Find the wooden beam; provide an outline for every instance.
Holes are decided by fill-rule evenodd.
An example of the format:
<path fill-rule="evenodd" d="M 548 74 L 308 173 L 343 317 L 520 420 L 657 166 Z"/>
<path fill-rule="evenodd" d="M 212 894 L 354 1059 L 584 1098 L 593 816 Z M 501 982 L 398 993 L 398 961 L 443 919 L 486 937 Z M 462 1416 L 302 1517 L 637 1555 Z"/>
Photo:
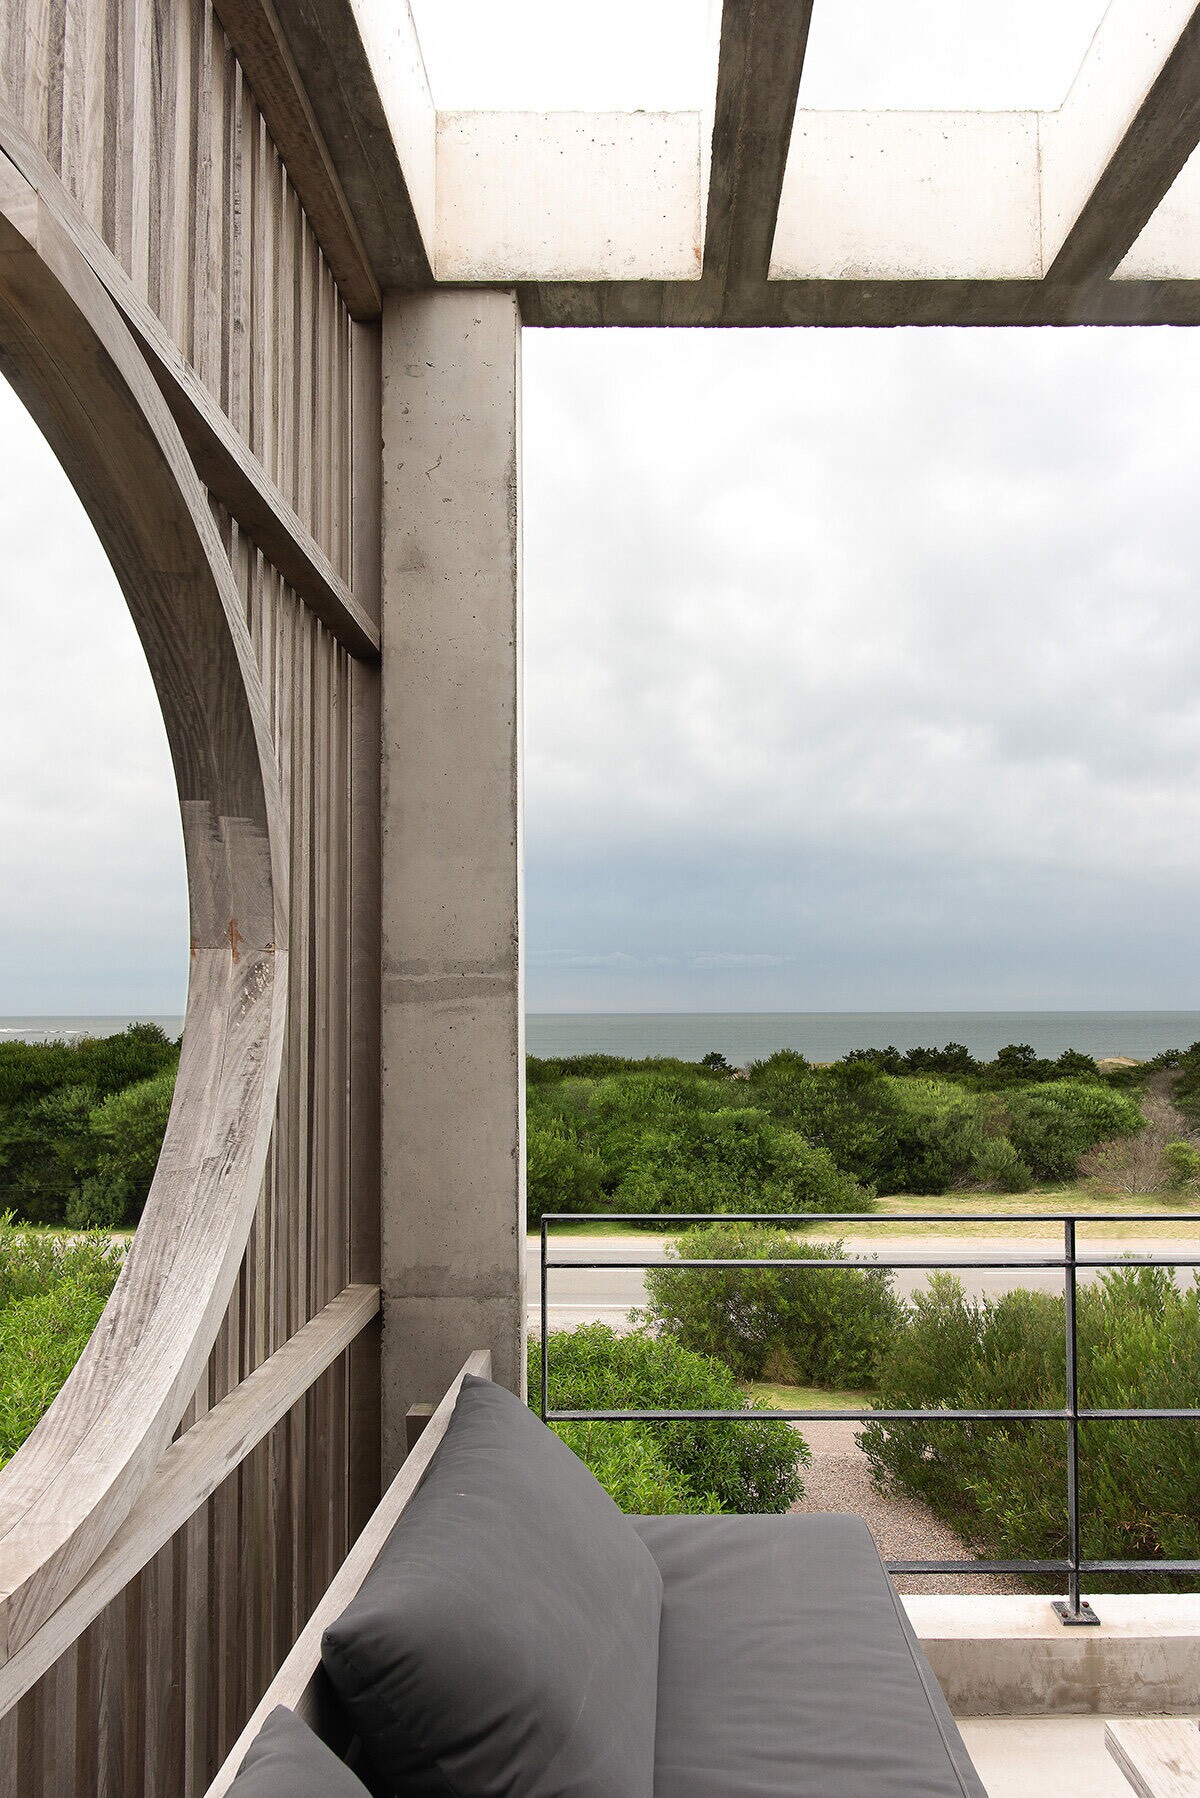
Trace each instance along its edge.
<path fill-rule="evenodd" d="M 1111 1721 L 1105 1726 L 1105 1743 L 1109 1753 L 1139 1798 L 1194 1798 L 1200 1787 L 1200 1734 L 1194 1721 L 1179 1718 L 1157 1719 L 1139 1719 Z"/>
<path fill-rule="evenodd" d="M 323 1675 L 319 1647 L 324 1629 L 341 1615 L 358 1592 L 398 1520 L 412 1500 L 451 1421 L 463 1378 L 469 1374 L 485 1379 L 491 1377 L 491 1351 L 473 1351 L 455 1377 L 367 1525 L 347 1556 L 245 1727 L 209 1789 L 206 1798 L 223 1798 L 265 1719 L 279 1704 L 293 1710 L 315 1725 L 321 1724 Z"/>
<path fill-rule="evenodd" d="M 151 307 L 138 295 L 128 275 L 68 195 L 44 157 L 34 147 L 7 108 L 0 104 L 0 144 L 22 176 L 41 191 L 56 190 L 56 207 L 60 223 L 76 249 L 109 294 L 135 336 L 199 474 L 208 490 L 232 515 L 312 611 L 353 655 L 372 660 L 379 656 L 380 640 L 377 624 L 357 599 L 188 363 Z"/>
<path fill-rule="evenodd" d="M 379 316 L 380 292 L 377 279 L 272 0 L 213 0 L 214 10 L 243 69 L 349 311 L 360 321 Z"/>
<path fill-rule="evenodd" d="M 379 1288 L 374 1286 L 349 1286 L 321 1310 L 229 1394 L 171 1445 L 122 1525 L 77 1586 L 37 1633 L 0 1668 L 0 1716 L 9 1710 L 174 1535 L 346 1349 L 350 1347 L 379 1311 Z"/>
<path fill-rule="evenodd" d="M 137 337 L 200 477 L 210 492 L 232 515 L 308 607 L 352 655 L 369 661 L 379 657 L 379 630 L 269 476 L 178 351 L 151 311 L 129 290 L 113 294 Z"/>
<path fill-rule="evenodd" d="M 1048 281 L 1075 285 L 1108 279 L 1128 252 L 1200 140 L 1200 7 L 1195 0 L 1115 0 L 1108 10 L 1061 111 L 1046 116 L 1043 126 L 1043 253 Z"/>
<path fill-rule="evenodd" d="M 704 281 L 721 295 L 716 308 L 720 319 L 736 293 L 766 281 L 811 18 L 812 0 L 723 0 L 704 250 Z"/>

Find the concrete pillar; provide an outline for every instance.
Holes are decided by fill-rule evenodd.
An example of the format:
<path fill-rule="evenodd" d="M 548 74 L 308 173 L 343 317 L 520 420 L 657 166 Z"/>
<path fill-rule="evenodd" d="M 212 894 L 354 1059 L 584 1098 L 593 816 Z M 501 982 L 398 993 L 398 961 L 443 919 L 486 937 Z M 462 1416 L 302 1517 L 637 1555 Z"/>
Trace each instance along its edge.
<path fill-rule="evenodd" d="M 525 1319 L 524 1092 L 521 847 L 520 319 L 513 294 L 459 291 L 419 296 L 387 295 L 383 319 L 382 670 L 382 1228 L 384 1477 L 404 1458 L 404 1414 L 411 1403 L 438 1399 L 470 1349 L 491 1347 L 496 1380 L 523 1392 Z"/>

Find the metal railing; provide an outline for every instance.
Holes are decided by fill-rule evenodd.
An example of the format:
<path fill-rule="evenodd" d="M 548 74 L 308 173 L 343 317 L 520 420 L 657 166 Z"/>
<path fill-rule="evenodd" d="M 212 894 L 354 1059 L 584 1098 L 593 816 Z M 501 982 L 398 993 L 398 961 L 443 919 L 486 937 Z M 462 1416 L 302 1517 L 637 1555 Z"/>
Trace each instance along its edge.
<path fill-rule="evenodd" d="M 689 1225 L 754 1224 L 777 1227 L 864 1224 L 1055 1224 L 1063 1229 L 1063 1251 L 1059 1255 L 891 1258 L 874 1253 L 816 1259 L 754 1257 L 704 1258 L 671 1257 L 662 1262 L 614 1254 L 556 1259 L 549 1253 L 550 1228 L 582 1221 L 577 1214 L 545 1214 L 540 1224 L 541 1415 L 547 1423 L 573 1421 L 764 1421 L 762 1410 L 583 1410 L 549 1408 L 548 1309 L 549 1275 L 556 1270 L 644 1269 L 655 1266 L 694 1270 L 777 1268 L 803 1273 L 864 1268 L 975 1271 L 1062 1271 L 1065 1309 L 1064 1357 L 1065 1403 L 1062 1407 L 986 1409 L 773 1408 L 770 1415 L 776 1421 L 947 1422 L 975 1423 L 1008 1421 L 1062 1423 L 1066 1426 L 1066 1486 L 1067 1554 L 1065 1558 L 1009 1560 L 898 1560 L 885 1563 L 893 1574 L 1065 1575 L 1068 1597 L 1053 1604 L 1064 1625 L 1096 1625 L 1100 1619 L 1081 1593 L 1081 1579 L 1086 1574 L 1143 1573 L 1200 1573 L 1200 1560 L 1142 1558 L 1138 1560 L 1088 1559 L 1081 1554 L 1079 1429 L 1081 1422 L 1133 1420 L 1200 1420 L 1200 1407 L 1083 1407 L 1079 1402 L 1077 1347 L 1077 1291 L 1079 1270 L 1128 1267 L 1200 1268 L 1200 1255 L 1080 1255 L 1076 1224 L 1195 1224 L 1200 1231 L 1200 1213 L 1089 1213 L 1082 1219 L 1067 1213 L 861 1213 L 636 1214 L 636 1222 L 676 1231 Z M 586 1222 L 629 1225 L 631 1214 L 588 1214 Z"/>

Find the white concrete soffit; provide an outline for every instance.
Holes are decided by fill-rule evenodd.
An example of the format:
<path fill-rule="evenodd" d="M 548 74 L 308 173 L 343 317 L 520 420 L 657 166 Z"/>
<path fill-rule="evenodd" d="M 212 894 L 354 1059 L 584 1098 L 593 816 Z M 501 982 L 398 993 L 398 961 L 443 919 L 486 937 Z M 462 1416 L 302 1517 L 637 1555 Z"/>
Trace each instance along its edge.
<path fill-rule="evenodd" d="M 435 276 L 442 282 L 567 283 L 738 281 L 1039 281 L 1079 288 L 1110 279 L 1200 281 L 1200 157 L 1188 163 L 1200 139 L 1200 3 L 1196 0 L 1112 0 L 1065 101 L 1057 112 L 840 112 L 796 109 L 811 5 L 804 0 L 724 0 L 714 113 L 435 113 L 407 0 L 382 8 L 351 0 Z M 752 244 L 766 236 L 770 267 L 737 255 L 740 214 Z M 773 234 L 750 216 L 772 206 L 779 195 Z"/>

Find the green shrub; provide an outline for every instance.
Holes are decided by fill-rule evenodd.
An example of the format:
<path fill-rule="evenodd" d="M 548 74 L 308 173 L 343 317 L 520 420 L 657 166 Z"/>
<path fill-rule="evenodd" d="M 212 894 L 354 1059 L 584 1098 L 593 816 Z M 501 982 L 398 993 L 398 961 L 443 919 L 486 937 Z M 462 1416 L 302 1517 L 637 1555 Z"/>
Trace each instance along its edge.
<path fill-rule="evenodd" d="M 715 1494 L 696 1495 L 679 1472 L 667 1462 L 654 1434 L 630 1425 L 616 1425 L 599 1422 L 558 1423 L 552 1426 L 625 1513 L 635 1515 L 719 1513 L 724 1509 Z"/>
<path fill-rule="evenodd" d="M 622 1506 L 654 1499 L 672 1511 L 783 1512 L 803 1494 L 799 1465 L 809 1460 L 807 1445 L 788 1424 L 765 1417 L 761 1422 L 714 1421 L 620 1422 L 554 1425 Z M 603 1324 L 589 1324 L 572 1331 L 551 1332 L 548 1338 L 550 1409 L 770 1409 L 762 1404 L 750 1407 L 731 1370 L 718 1361 L 694 1354 L 671 1339 L 657 1339 L 643 1330 L 620 1336 Z M 540 1405 L 541 1345 L 529 1342 L 530 1404 Z"/>
<path fill-rule="evenodd" d="M 1174 1052 L 1174 1064 L 1178 1070 L 1173 1084 L 1172 1097 L 1175 1104 L 1192 1125 L 1200 1125 L 1200 1042 L 1196 1042 L 1183 1052 Z"/>
<path fill-rule="evenodd" d="M 990 1190 L 1006 1193 L 1015 1193 L 1029 1190 L 1034 1183 L 1031 1171 L 1022 1159 L 1011 1141 L 1006 1136 L 991 1136 L 984 1140 L 974 1161 L 973 1172 L 979 1185 Z"/>
<path fill-rule="evenodd" d="M 545 1213 L 582 1213 L 604 1209 L 602 1180 L 603 1164 L 597 1154 L 583 1147 L 572 1133 L 559 1121 L 530 1118 L 527 1130 L 527 1215 L 530 1224 L 538 1223 Z"/>
<path fill-rule="evenodd" d="M 1004 1095 L 1010 1118 L 1008 1134 L 1015 1149 L 1037 1179 L 1048 1181 L 1067 1179 L 1075 1174 L 1081 1156 L 1102 1141 L 1137 1133 L 1145 1127 L 1145 1119 L 1136 1098 L 1098 1083 L 1064 1080 L 1011 1089 Z"/>
<path fill-rule="evenodd" d="M 91 1131 L 100 1148 L 96 1173 L 108 1191 L 114 1190 L 117 1182 L 125 1182 L 134 1213 L 139 1215 L 152 1181 L 165 1131 L 174 1091 L 175 1069 L 171 1067 L 111 1094 L 91 1115 Z"/>
<path fill-rule="evenodd" d="M 1166 1144 L 1163 1150 L 1163 1160 L 1169 1172 L 1170 1184 L 1176 1188 L 1200 1186 L 1200 1149 L 1185 1140 L 1175 1140 Z"/>
<path fill-rule="evenodd" d="M 31 1044 L 13 1042 L 0 1045 L 0 1183 L 5 1198 L 25 1220 L 35 1223 L 61 1223 L 72 1200 L 75 1219 L 116 1215 L 111 1196 L 117 1175 L 128 1184 L 132 1212 L 137 1214 L 147 1192 L 166 1123 L 179 1052 L 156 1025 L 134 1025 L 114 1036 L 67 1043 Z M 81 1205 L 81 1188 L 98 1177 L 111 1194 L 105 1205 L 96 1204 L 94 1187 Z"/>
<path fill-rule="evenodd" d="M 941 1423 L 931 1421 L 869 1424 L 860 1438 L 877 1480 L 913 1493 L 995 1558 L 1057 1558 L 1066 1553 L 1066 1431 L 1056 1422 Z M 919 1294 L 881 1363 L 877 1403 L 884 1408 L 1060 1408 L 1064 1403 L 1064 1305 L 1061 1297 L 1018 1289 L 995 1301 L 967 1301 L 957 1278 L 941 1273 Z M 1200 1558 L 1200 1437 L 1193 1423 L 1149 1420 L 1085 1420 L 1080 1426 L 1082 1543 L 1086 1559 Z M 1078 1291 L 1079 1400 L 1084 1408 L 1192 1407 L 1200 1384 L 1200 1295 L 1195 1284 L 1181 1292 L 1166 1269 L 1121 1267 Z M 1180 1584 L 1171 1575 L 1088 1576 L 1094 1588 Z"/>
<path fill-rule="evenodd" d="M 55 1396 L 88 1341 L 119 1272 L 122 1255 L 105 1236 L 65 1238 L 14 1228 L 11 1212 L 0 1216 L 0 1466 L 12 1456 Z"/>
<path fill-rule="evenodd" d="M 803 1272 L 776 1268 L 702 1270 L 662 1266 L 646 1271 L 647 1318 L 652 1328 L 694 1352 L 720 1358 L 743 1380 L 768 1379 L 832 1387 L 857 1387 L 873 1384 L 876 1364 L 902 1314 L 890 1270 L 875 1268 Z M 845 1246 L 802 1243 L 789 1233 L 760 1225 L 716 1224 L 685 1229 L 671 1253 L 686 1259 L 720 1259 L 751 1256 L 799 1262 L 842 1258 Z"/>
<path fill-rule="evenodd" d="M 0 1311 L 27 1298 L 42 1296 L 56 1286 L 66 1284 L 107 1296 L 120 1269 L 124 1252 L 103 1235 L 66 1236 L 17 1227 L 11 1211 L 0 1214 Z"/>
<path fill-rule="evenodd" d="M 87 1177 L 65 1205 L 65 1222 L 69 1228 L 84 1230 L 114 1230 L 123 1227 L 129 1220 L 135 1194 L 130 1182 L 115 1169 L 110 1169 Z"/>
<path fill-rule="evenodd" d="M 547 1211 L 618 1211 L 633 1214 L 708 1211 L 851 1211 L 870 1208 L 871 1197 L 837 1167 L 827 1152 L 747 1101 L 745 1086 L 680 1064 L 651 1070 L 639 1064 L 597 1080 L 577 1076 L 533 1085 L 528 1094 L 527 1179 L 530 1218 L 535 1222 Z"/>
<path fill-rule="evenodd" d="M 0 1467 L 11 1458 L 57 1394 L 86 1345 L 105 1305 L 103 1293 L 65 1281 L 43 1294 L 24 1298 L 0 1310 Z"/>

